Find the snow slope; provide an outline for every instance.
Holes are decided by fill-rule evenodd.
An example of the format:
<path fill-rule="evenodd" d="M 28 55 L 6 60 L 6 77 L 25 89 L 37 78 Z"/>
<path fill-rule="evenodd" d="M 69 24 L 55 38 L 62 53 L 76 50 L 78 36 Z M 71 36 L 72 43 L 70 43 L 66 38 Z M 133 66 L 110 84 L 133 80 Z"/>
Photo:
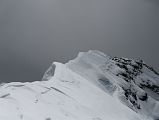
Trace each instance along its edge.
<path fill-rule="evenodd" d="M 43 77 L 43 81 L 38 81 L 30 83 L 24 83 L 14 82 L 5 84 L 1 84 L 0 89 L 0 120 L 159 120 L 159 75 L 152 68 L 148 66 L 142 61 L 136 61 L 124 58 L 120 58 L 112 57 L 106 55 L 98 51 L 91 51 L 81 53 L 74 59 L 65 64 L 54 62 L 46 72 Z"/>

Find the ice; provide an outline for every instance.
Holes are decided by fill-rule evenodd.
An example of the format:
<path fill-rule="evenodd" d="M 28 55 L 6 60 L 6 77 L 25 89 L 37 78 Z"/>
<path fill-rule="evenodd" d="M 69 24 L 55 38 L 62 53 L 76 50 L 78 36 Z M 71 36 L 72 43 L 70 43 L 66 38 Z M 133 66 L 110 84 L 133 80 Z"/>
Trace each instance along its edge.
<path fill-rule="evenodd" d="M 123 58 L 114 58 L 107 55 L 99 51 L 91 50 L 87 52 L 82 52 L 74 59 L 65 64 L 57 62 L 53 62 L 49 69 L 45 73 L 42 81 L 28 82 L 25 83 L 15 82 L 3 84 L 0 87 L 0 120 L 120 120 L 155 120 L 159 119 L 159 96 L 159 91 L 158 87 L 159 83 L 159 76 L 150 69 L 140 62 L 131 59 Z"/>

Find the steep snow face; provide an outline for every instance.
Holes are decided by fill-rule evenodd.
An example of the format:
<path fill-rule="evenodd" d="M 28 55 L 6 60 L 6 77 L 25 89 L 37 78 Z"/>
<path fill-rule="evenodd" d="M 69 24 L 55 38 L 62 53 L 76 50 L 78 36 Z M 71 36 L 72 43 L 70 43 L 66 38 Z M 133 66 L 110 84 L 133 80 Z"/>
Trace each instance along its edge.
<path fill-rule="evenodd" d="M 50 67 L 45 73 L 42 81 L 38 81 L 30 83 L 16 83 L 1 84 L 0 89 L 0 120 L 120 120 L 158 120 L 159 107 L 158 103 L 159 97 L 159 77 L 156 72 L 142 61 L 134 61 L 129 59 L 123 58 L 114 58 L 106 55 L 98 51 L 90 51 L 85 53 L 80 53 L 76 59 L 72 60 L 65 64 L 54 62 Z"/>
<path fill-rule="evenodd" d="M 76 59 L 71 61 L 66 64 L 67 67 L 78 74 L 79 74 L 88 80 L 92 83 L 100 88 L 107 93 L 113 96 L 118 98 L 124 104 L 133 110 L 137 113 L 141 114 L 146 117 L 146 116 L 156 120 L 159 119 L 159 74 L 151 67 L 147 65 L 141 60 L 135 60 L 124 58 L 111 57 L 104 54 L 98 51 L 90 51 L 86 53 L 80 53 Z"/>

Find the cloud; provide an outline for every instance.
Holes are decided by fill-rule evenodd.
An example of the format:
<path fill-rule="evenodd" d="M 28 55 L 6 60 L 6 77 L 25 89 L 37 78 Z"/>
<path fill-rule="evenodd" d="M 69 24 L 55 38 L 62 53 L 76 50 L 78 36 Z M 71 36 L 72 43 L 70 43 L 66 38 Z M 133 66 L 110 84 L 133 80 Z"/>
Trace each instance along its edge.
<path fill-rule="evenodd" d="M 114 56 L 122 56 L 132 58 L 140 58 L 145 60 L 149 64 L 158 68 L 159 55 L 153 53 L 159 52 L 158 43 L 159 36 L 158 32 L 159 28 L 158 22 L 159 18 L 158 9 L 155 5 L 158 4 L 158 1 L 152 0 L 147 2 L 136 0 L 131 1 L 127 0 L 103 0 L 99 1 L 93 0 L 53 0 L 54 1 L 46 0 L 29 0 L 25 1 L 17 0 L 6 0 L 2 2 L 4 7 L 0 7 L 0 17 L 1 15 L 0 24 L 0 53 L 1 57 L 0 60 L 1 66 L 0 71 L 6 71 L 2 72 L 4 81 L 21 81 L 27 81 L 40 80 L 45 71 L 53 61 L 58 61 L 64 63 L 73 58 L 77 55 L 79 51 L 86 51 L 90 49 L 96 49 L 111 55 Z"/>

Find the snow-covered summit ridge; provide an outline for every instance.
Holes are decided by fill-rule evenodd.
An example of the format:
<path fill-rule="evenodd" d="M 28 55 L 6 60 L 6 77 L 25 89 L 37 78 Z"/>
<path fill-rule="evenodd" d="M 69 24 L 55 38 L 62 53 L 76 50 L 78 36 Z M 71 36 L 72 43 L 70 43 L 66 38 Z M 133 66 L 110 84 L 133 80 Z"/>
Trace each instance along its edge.
<path fill-rule="evenodd" d="M 100 88 L 108 94 L 109 94 L 116 97 L 120 99 L 121 102 L 136 112 L 141 114 L 145 116 L 150 116 L 154 119 L 159 119 L 159 74 L 151 67 L 141 60 L 134 60 L 126 58 L 111 57 L 99 51 L 93 50 L 91 50 L 87 52 L 80 52 L 77 57 L 73 60 L 72 60 L 65 64 L 65 66 L 74 72 L 83 77 L 87 80 Z M 48 69 L 47 73 L 43 76 L 49 76 L 50 71 Z M 44 79 L 49 79 L 49 77 L 44 77 Z M 52 71 L 50 75 L 52 75 L 53 77 Z M 54 63 L 53 66 L 55 65 Z M 56 69 L 55 72 L 56 74 Z"/>
<path fill-rule="evenodd" d="M 0 89 L 0 120 L 68 120 L 136 120 L 159 120 L 159 81 L 159 77 L 153 69 L 148 66 L 142 61 L 137 61 L 129 59 L 123 58 L 112 57 L 105 54 L 99 51 L 92 50 L 87 52 L 82 52 L 74 59 L 65 64 L 57 62 L 53 62 L 53 63 L 45 73 L 42 81 L 37 81 L 30 83 L 26 83 L 14 82 L 5 84 L 1 84 Z"/>

